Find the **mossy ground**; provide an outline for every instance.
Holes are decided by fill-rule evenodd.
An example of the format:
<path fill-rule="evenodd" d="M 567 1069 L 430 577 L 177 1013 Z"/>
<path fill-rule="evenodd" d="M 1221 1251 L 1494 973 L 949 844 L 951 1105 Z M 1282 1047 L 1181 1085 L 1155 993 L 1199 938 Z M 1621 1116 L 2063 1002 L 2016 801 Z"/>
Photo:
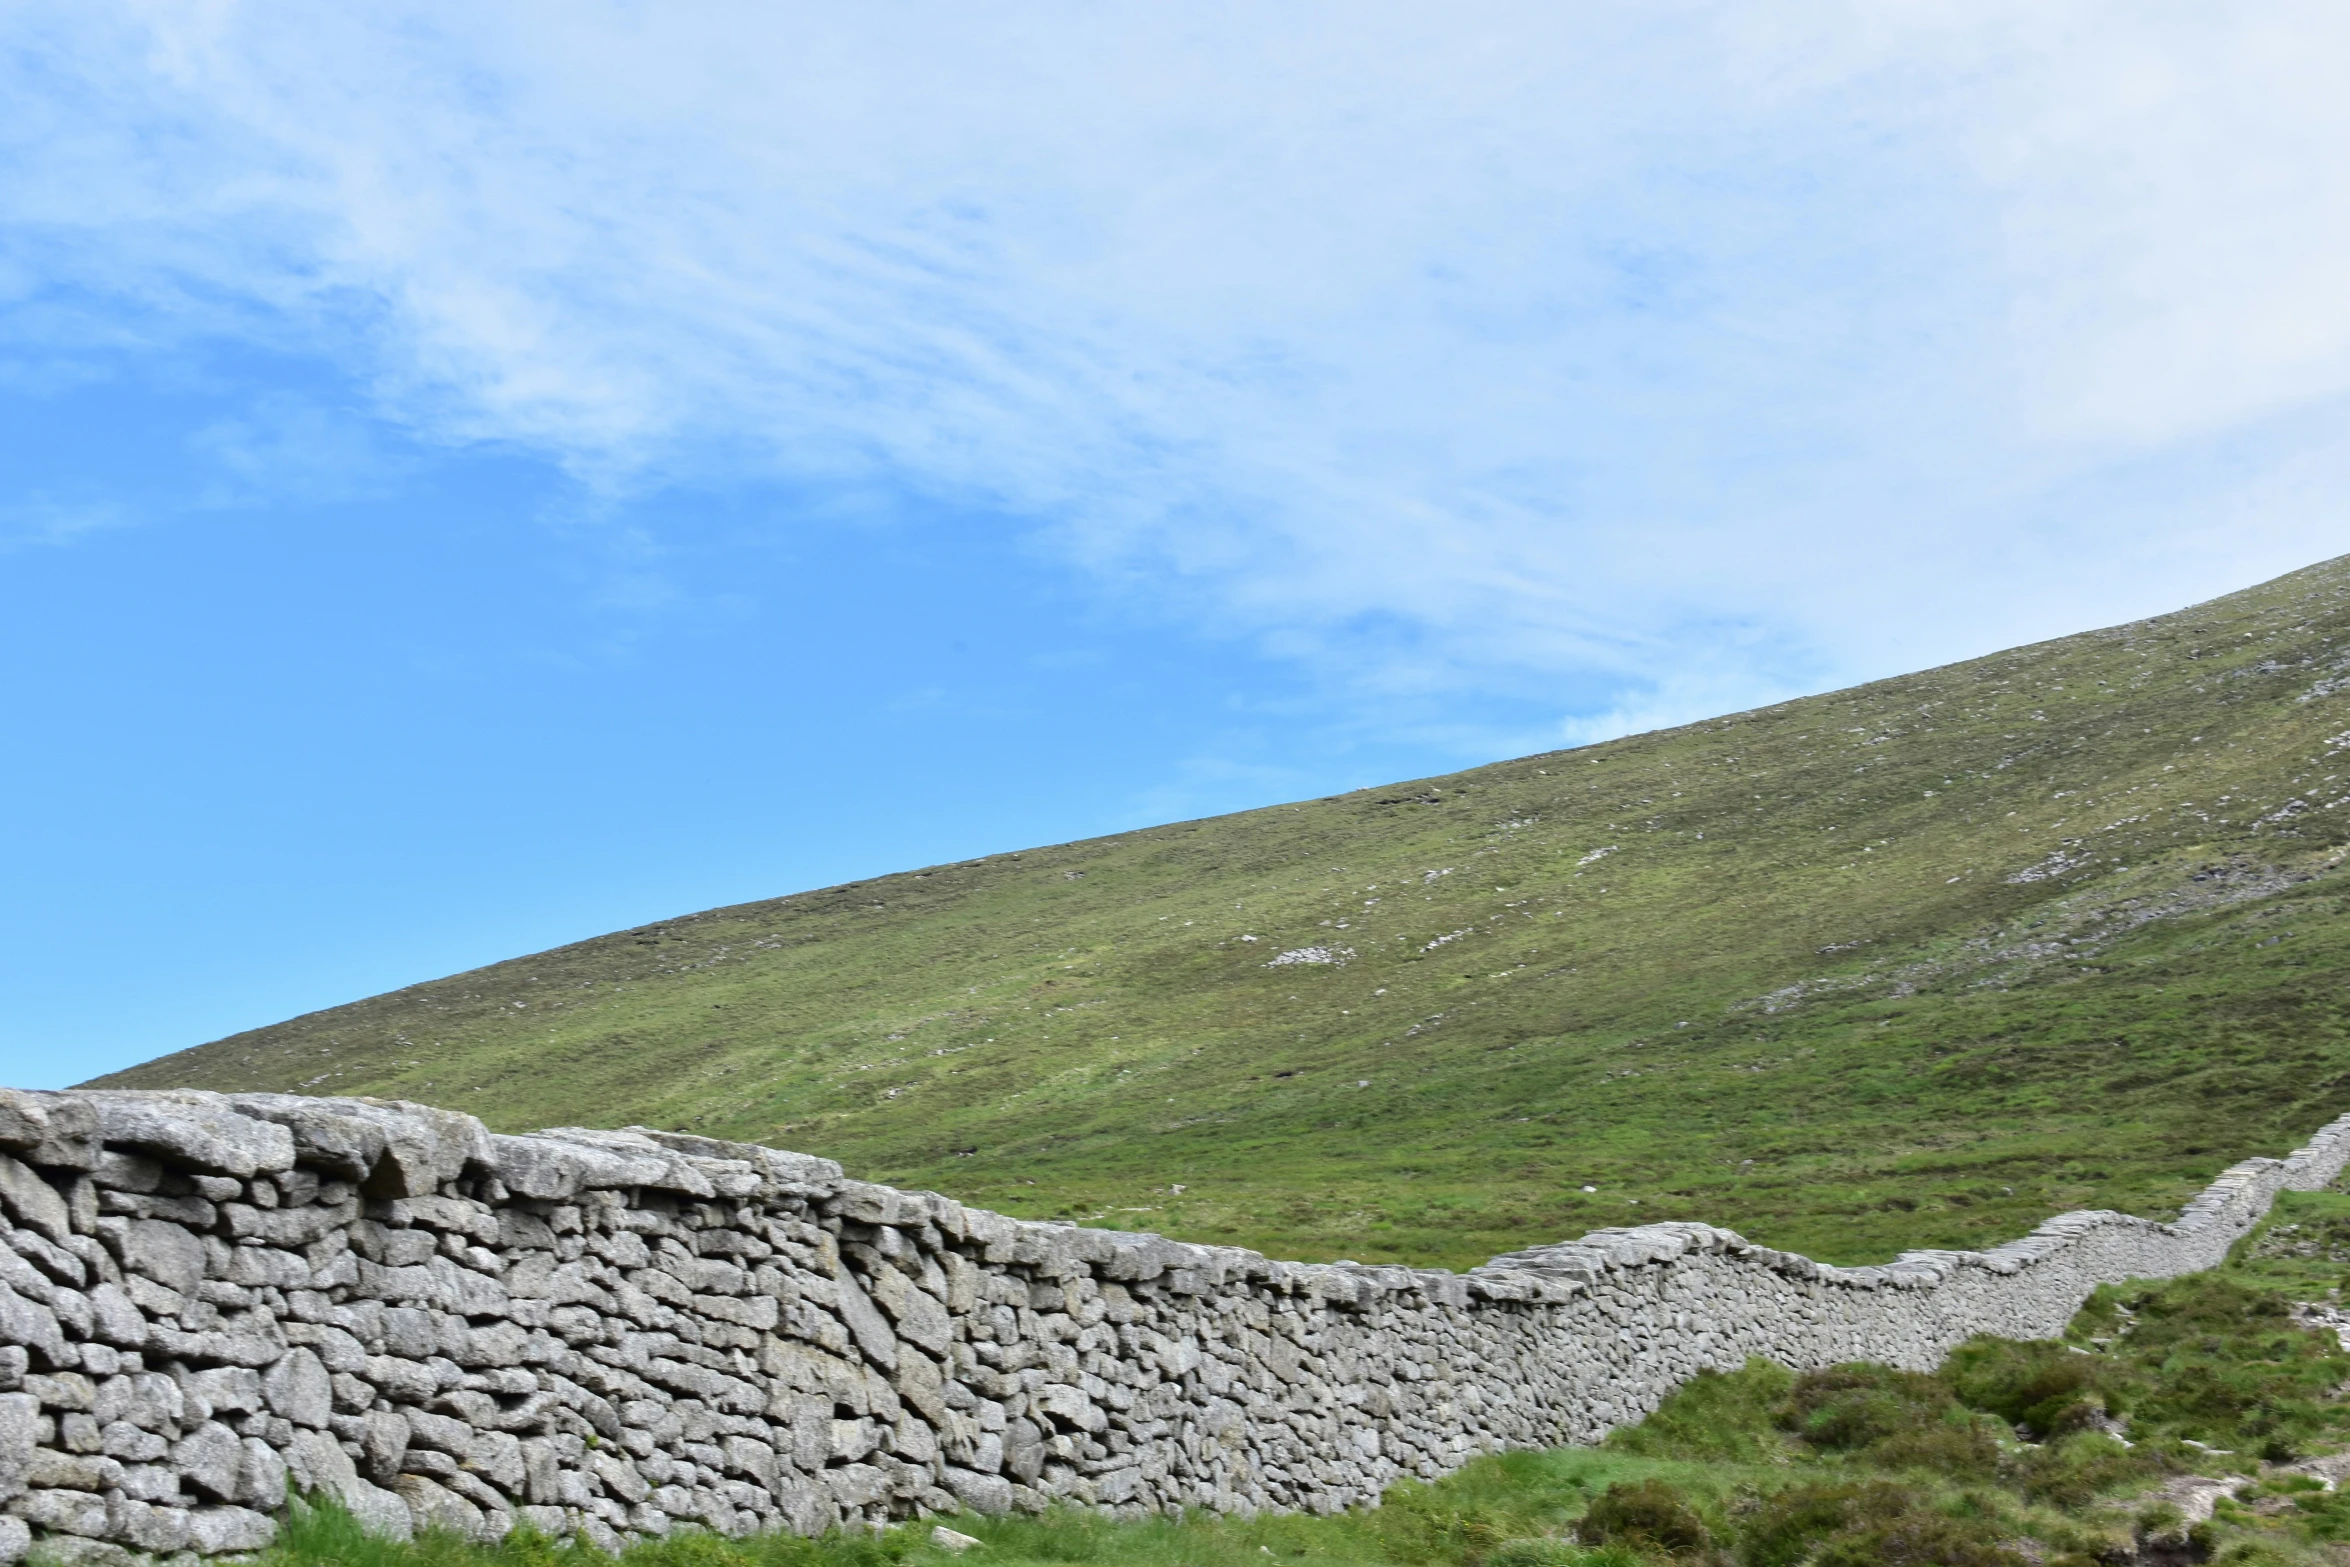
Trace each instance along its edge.
<path fill-rule="evenodd" d="M 1694 1381 L 1640 1425 L 1595 1448 L 1497 1454 L 1437 1483 L 1397 1485 L 1379 1507 L 1337 1515 L 1117 1522 L 1071 1509 L 1028 1518 L 939 1520 L 983 1542 L 958 1558 L 928 1542 L 932 1521 L 814 1540 L 775 1536 L 735 1542 L 695 1533 L 630 1550 L 625 1567 L 1008 1567 L 1095 1562 L 1123 1567 L 1271 1567 L 1272 1562 L 1390 1567 L 1636 1567 L 1668 1562 L 1766 1567 L 2066 1567 L 2195 1560 L 2296 1567 L 2350 1562 L 2350 1495 L 2287 1466 L 2350 1445 L 2350 1359 L 2333 1334 L 2297 1322 L 2293 1303 L 2327 1299 L 2350 1270 L 2350 1194 L 2290 1195 L 2223 1268 L 2169 1283 L 2100 1290 L 2060 1342 L 1971 1341 L 1935 1376 L 1853 1365 L 1800 1377 L 1766 1362 Z M 437 1535 L 406 1546 L 362 1537 L 344 1516 L 327 1510 L 298 1521 L 259 1567 L 579 1567 L 595 1555 L 526 1536 L 492 1549 Z M 2159 1488 L 2185 1476 L 2244 1477 L 2248 1484 L 2191 1534 Z"/>
<path fill-rule="evenodd" d="M 102 1083 L 382 1094 L 472 1110 L 499 1128 L 650 1123 L 832 1155 L 861 1177 L 935 1189 L 999 1210 L 1250 1245 L 1279 1256 L 1460 1265 L 1607 1224 L 1695 1217 L 1834 1262 L 1879 1261 L 1908 1246 L 1983 1246 L 2077 1205 L 2163 1214 L 2241 1156 L 2284 1152 L 2350 1103 L 2350 884 L 2336 871 L 2349 831 L 2350 566 L 2338 561 L 2175 615 L 1705 723 L 1410 784 L 917 872 L 669 921 L 402 991 L 166 1057 Z M 822 802 L 777 796 L 821 831 Z"/>

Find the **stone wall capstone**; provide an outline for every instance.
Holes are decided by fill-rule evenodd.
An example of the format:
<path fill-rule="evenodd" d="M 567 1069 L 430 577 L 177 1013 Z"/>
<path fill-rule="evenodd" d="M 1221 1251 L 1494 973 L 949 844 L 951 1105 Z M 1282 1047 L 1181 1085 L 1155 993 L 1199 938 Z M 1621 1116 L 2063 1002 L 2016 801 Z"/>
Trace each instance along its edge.
<path fill-rule="evenodd" d="M 831 1160 L 673 1133 L 568 1129 L 505 1137 L 462 1114 L 396 1101 L 261 1094 L 0 1091 L 0 1562 L 33 1546 L 85 1562 L 252 1551 L 269 1543 L 289 1488 L 336 1494 L 371 1527 L 399 1536 L 436 1524 L 491 1538 L 521 1522 L 606 1548 L 680 1528 L 809 1531 L 960 1508 L 991 1512 L 1070 1501 L 1119 1511 L 1338 1510 L 1498 1448 L 1583 1443 L 1641 1417 L 1698 1371 L 1765 1356 L 1799 1369 L 1862 1358 L 1926 1370 L 1971 1334 L 2055 1335 L 2096 1284 L 2212 1267 L 2283 1191 L 2328 1185 L 2350 1157 L 2350 1115 L 2285 1160 L 2253 1159 L 2229 1169 L 2171 1224 L 2102 1211 L 2066 1214 L 1991 1252 L 1914 1252 L 1879 1267 L 1833 1268 L 1694 1222 L 1615 1229 L 1506 1255 L 1468 1272 L 1272 1261 L 1250 1251 L 1008 1217 L 850 1179 Z"/>

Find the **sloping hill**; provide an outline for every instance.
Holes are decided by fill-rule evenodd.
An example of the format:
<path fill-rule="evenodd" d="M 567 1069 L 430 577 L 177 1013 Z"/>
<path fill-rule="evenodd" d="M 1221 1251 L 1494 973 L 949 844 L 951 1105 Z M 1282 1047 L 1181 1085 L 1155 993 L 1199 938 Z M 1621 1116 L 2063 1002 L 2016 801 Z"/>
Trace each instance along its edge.
<path fill-rule="evenodd" d="M 823 1152 L 873 1179 L 934 1186 L 991 1206 L 1254 1245 L 1285 1255 L 1456 1262 L 1612 1222 L 1698 1216 L 1835 1261 L 2005 1237 L 2066 1206 L 2161 1211 L 2245 1148 L 2288 1148 L 2350 1098 L 2350 928 L 2335 867 L 2350 836 L 2350 781 L 2350 556 L 2181 613 L 1704 723 L 1375 790 L 920 871 L 684 917 L 373 998 L 165 1057 L 97 1084 L 288 1089 L 410 1097 L 468 1109 L 503 1127 L 647 1122 Z"/>

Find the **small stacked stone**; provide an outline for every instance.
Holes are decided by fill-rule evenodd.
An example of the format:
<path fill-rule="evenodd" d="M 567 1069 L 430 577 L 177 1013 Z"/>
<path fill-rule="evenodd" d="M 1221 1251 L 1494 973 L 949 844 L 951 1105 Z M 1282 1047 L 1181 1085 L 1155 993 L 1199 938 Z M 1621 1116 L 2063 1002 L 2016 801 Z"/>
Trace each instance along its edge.
<path fill-rule="evenodd" d="M 2282 1190 L 2328 1184 L 2350 1156 L 2350 1116 L 2292 1157 L 2235 1166 L 2170 1226 L 2112 1213 L 2068 1214 L 1991 1253 L 1917 1252 L 1879 1268 L 1835 1269 L 1699 1224 L 1647 1225 L 1511 1254 L 1470 1272 L 1276 1262 L 1245 1250 L 1006 1218 L 940 1196 L 849 1181 L 831 1160 L 643 1129 L 496 1136 L 471 1117 L 406 1102 L 255 1094 L 0 1091 L 0 1562 L 33 1546 L 89 1563 L 248 1552 L 269 1544 L 290 1490 L 336 1496 L 370 1527 L 395 1536 L 437 1524 L 488 1540 L 522 1523 L 609 1549 L 685 1527 L 738 1535 L 1072 1502 L 1131 1516 L 1179 1509 L 1336 1511 L 1499 1448 L 1586 1442 L 1643 1416 L 1696 1372 L 1764 1355 L 1800 1368 L 1862 1358 L 1927 1369 L 1970 1334 L 2051 1335 L 2097 1283 L 2212 1266 Z"/>

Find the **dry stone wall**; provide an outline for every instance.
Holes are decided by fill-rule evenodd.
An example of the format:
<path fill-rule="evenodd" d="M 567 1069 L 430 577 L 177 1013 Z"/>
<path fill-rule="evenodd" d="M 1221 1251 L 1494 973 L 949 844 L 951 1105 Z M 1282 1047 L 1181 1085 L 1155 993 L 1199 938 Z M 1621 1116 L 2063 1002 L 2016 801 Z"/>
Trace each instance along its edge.
<path fill-rule="evenodd" d="M 0 1560 L 34 1545 L 83 1561 L 249 1551 L 269 1542 L 289 1487 L 336 1494 L 374 1527 L 397 1535 L 435 1523 L 490 1537 L 521 1521 L 605 1547 L 679 1528 L 809 1531 L 930 1511 L 1028 1509 L 1063 1500 L 1121 1510 L 1340 1509 L 1500 1447 L 1587 1442 L 1644 1414 L 1693 1373 L 1763 1355 L 1799 1368 L 1861 1358 L 1928 1368 L 1969 1334 L 2052 1335 L 2098 1282 L 2171 1275 L 2216 1264 L 2282 1190 L 2328 1185 L 2350 1155 L 2350 1116 L 2291 1157 L 2236 1165 L 2170 1225 L 2108 1212 L 2068 1214 L 1991 1253 L 1917 1252 L 1884 1267 L 1834 1269 L 1703 1224 L 1654 1224 L 1511 1254 L 1464 1274 L 1351 1264 L 1305 1265 L 1156 1237 L 1029 1222 L 849 1179 L 823 1158 L 642 1130 L 493 1135 L 471 1117 L 403 1102 L 181 1092 L 0 1093 Z"/>

